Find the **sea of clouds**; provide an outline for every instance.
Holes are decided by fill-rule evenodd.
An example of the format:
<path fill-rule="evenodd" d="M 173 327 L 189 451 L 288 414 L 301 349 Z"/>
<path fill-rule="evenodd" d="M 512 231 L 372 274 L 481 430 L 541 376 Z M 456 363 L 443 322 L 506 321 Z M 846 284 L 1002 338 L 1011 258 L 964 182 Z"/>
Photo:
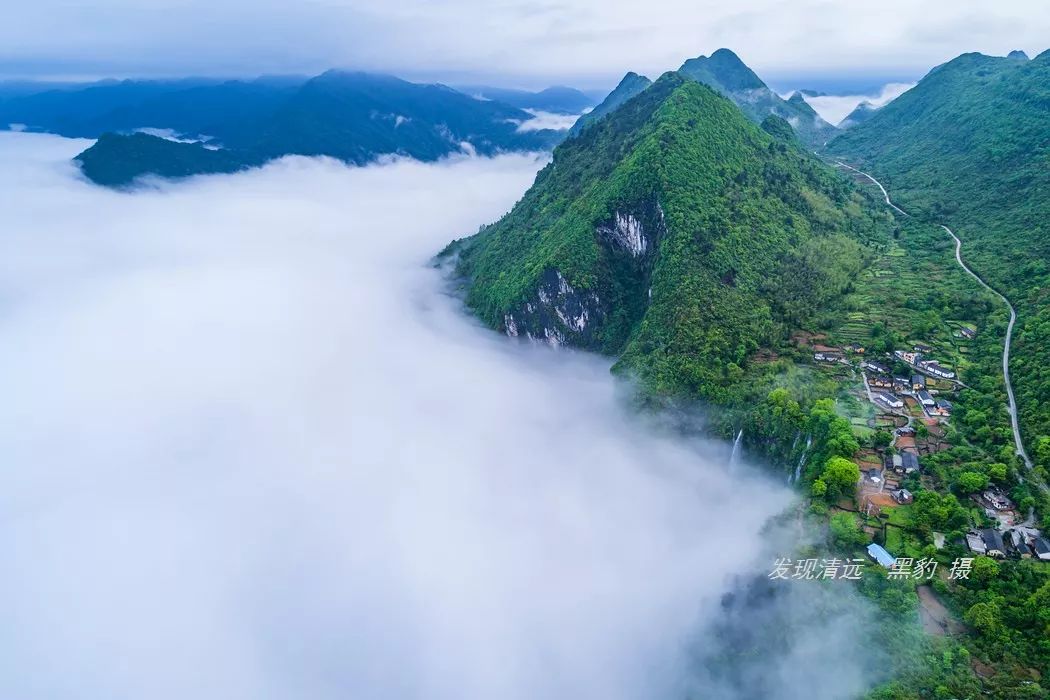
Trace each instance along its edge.
<path fill-rule="evenodd" d="M 825 95 L 817 97 L 806 96 L 805 100 L 824 120 L 834 125 L 838 125 L 847 116 L 862 102 L 868 102 L 877 107 L 883 106 L 913 87 L 916 83 L 888 83 L 876 93 L 865 95 Z"/>
<path fill-rule="evenodd" d="M 518 700 L 757 697 L 747 679 L 711 680 L 696 659 L 720 655 L 718 635 L 704 634 L 726 620 L 723 595 L 745 577 L 767 571 L 775 554 L 763 526 L 791 502 L 787 491 L 743 467 L 729 473 L 726 446 L 679 438 L 624 409 L 605 360 L 512 342 L 470 321 L 428 260 L 447 242 L 499 217 L 526 189 L 543 160 L 521 155 L 353 168 L 325 159 L 287 158 L 252 172 L 149 185 L 132 193 L 104 190 L 81 180 L 68 159 L 87 143 L 41 135 L 2 133 L 0 137 L 0 380 L 5 396 L 0 413 L 1 697 L 14 698 L 197 700 L 457 699 Z M 865 684 L 853 645 L 854 613 L 844 612 L 755 667 L 764 687 L 783 688 L 782 698 L 847 698 Z M 801 669 L 832 659 L 838 679 L 820 690 L 797 684 Z M 761 629 L 768 613 L 733 623 Z"/>
<path fill-rule="evenodd" d="M 533 117 L 520 123 L 517 128 L 517 132 L 524 132 L 550 129 L 562 131 L 571 128 L 582 115 L 557 113 L 533 109 L 524 109 Z"/>

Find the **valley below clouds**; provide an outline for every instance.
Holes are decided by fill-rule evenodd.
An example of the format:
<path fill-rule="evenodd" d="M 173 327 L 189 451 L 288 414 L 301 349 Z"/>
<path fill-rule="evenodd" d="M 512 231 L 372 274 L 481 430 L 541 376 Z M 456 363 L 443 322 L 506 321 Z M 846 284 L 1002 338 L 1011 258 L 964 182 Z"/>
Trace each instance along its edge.
<path fill-rule="evenodd" d="M 765 576 L 784 537 L 770 534 L 768 522 L 791 504 L 789 491 L 746 467 L 729 473 L 727 445 L 682 437 L 629 411 L 604 359 L 513 342 L 471 321 L 429 258 L 448 242 L 498 218 L 524 192 L 543 163 L 532 156 L 391 162 L 360 169 L 321 159 L 287 158 L 243 174 L 153 184 L 128 194 L 83 182 L 69 161 L 86 143 L 43 135 L 0 133 L 0 373 L 6 399 L 0 417 L 0 553 L 6 565 L 0 584 L 0 696 L 11 698 L 292 700 L 424 698 L 526 700 L 756 697 L 747 678 L 725 684 L 697 669 L 697 658 L 728 654 L 713 631 L 724 621 L 723 596 L 742 579 Z M 863 611 L 842 600 L 805 643 L 760 661 L 762 687 L 784 698 L 847 698 L 867 682 L 852 630 Z M 836 670 L 821 688 L 801 686 L 817 658 Z M 738 610 L 733 624 L 762 625 Z"/>

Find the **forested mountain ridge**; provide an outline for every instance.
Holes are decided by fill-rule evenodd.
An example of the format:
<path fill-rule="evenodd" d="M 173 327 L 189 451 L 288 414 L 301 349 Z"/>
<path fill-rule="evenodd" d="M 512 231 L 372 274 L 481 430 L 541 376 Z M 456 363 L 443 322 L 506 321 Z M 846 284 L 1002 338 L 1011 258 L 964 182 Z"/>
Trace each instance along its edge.
<path fill-rule="evenodd" d="M 816 310 L 832 302 L 862 265 L 865 242 L 887 236 L 885 213 L 872 211 L 848 183 L 792 142 L 776 139 L 751 121 L 727 98 L 679 73 L 669 73 L 606 117 L 560 145 L 529 191 L 510 213 L 472 238 L 453 244 L 448 252 L 459 252 L 459 271 L 469 279 L 468 302 L 486 322 L 508 333 L 585 347 L 620 356 L 620 367 L 631 370 L 656 392 L 697 394 L 718 401 L 739 380 L 757 350 L 774 346 Z"/>
<path fill-rule="evenodd" d="M 1050 311 L 1050 113 L 1050 51 L 1029 60 L 1019 52 L 1003 59 L 970 52 L 934 69 L 919 84 L 828 144 L 828 152 L 867 168 L 891 190 L 894 198 L 910 213 L 950 226 L 964 242 L 963 253 L 977 272 L 1012 301 L 1020 318 L 1011 356 L 1011 372 L 1017 394 L 1022 431 L 1033 457 L 1050 467 L 1050 444 L 1044 444 L 1050 429 Z"/>
<path fill-rule="evenodd" d="M 625 102 L 650 86 L 653 82 L 648 78 L 633 72 L 628 72 L 611 92 L 596 106 L 589 112 L 580 116 L 570 130 L 570 135 L 575 135 L 585 128 L 601 119 L 616 109 Z"/>

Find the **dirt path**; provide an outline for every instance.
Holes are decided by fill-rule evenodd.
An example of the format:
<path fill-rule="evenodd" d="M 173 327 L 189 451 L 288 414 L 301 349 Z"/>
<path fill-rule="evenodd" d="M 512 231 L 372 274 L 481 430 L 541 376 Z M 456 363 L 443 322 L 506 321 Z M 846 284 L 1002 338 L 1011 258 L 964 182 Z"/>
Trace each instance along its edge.
<path fill-rule="evenodd" d="M 954 619 L 948 609 L 943 605 L 929 585 L 923 585 L 916 588 L 920 604 L 919 612 L 921 622 L 925 631 L 930 634 L 941 636 L 948 634 L 953 635 L 958 634 L 964 631 L 964 627 L 961 623 Z"/>

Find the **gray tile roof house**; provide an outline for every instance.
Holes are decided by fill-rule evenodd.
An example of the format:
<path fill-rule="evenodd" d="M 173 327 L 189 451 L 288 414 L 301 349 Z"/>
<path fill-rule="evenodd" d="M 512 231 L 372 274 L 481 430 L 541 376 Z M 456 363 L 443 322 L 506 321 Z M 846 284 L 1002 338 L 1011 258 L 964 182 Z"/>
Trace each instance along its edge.
<path fill-rule="evenodd" d="M 997 530 L 989 528 L 981 531 L 982 538 L 987 546 L 987 552 L 989 556 L 1005 556 L 1006 550 L 1002 537 Z"/>
<path fill-rule="evenodd" d="M 915 453 L 909 452 L 903 452 L 901 456 L 902 458 L 902 463 L 905 471 L 914 471 L 920 468 L 918 457 Z"/>
<path fill-rule="evenodd" d="M 971 551 L 980 554 L 985 554 L 987 551 L 987 546 L 981 536 L 976 533 L 967 533 L 966 538 L 967 544 Z"/>

